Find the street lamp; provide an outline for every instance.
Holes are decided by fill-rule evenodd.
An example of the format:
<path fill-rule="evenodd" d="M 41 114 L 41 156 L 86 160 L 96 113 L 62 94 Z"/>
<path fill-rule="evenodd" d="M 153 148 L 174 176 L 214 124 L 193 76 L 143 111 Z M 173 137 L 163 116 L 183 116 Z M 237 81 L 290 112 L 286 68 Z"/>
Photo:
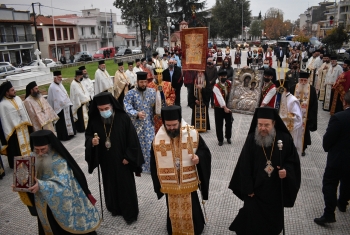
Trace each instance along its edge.
<path fill-rule="evenodd" d="M 242 42 L 243 40 L 243 26 L 244 28 L 243 23 L 243 5 L 244 7 L 243 3 L 244 5 L 244 0 L 241 0 L 242 6 Z M 238 0 L 234 0 L 235 3 L 237 1 L 238 3 Z"/>

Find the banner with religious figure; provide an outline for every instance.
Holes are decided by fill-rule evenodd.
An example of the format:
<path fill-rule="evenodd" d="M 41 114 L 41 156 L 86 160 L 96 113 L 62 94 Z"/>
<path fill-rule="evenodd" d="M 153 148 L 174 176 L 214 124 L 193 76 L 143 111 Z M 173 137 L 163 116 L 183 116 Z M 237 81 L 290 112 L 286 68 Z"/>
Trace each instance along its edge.
<path fill-rule="evenodd" d="M 205 71 L 206 65 L 206 61 L 208 42 L 208 27 L 197 27 L 195 28 L 186 28 L 181 31 L 181 35 L 182 55 L 182 70 L 188 70 Z"/>
<path fill-rule="evenodd" d="M 249 114 L 253 115 L 255 110 L 258 106 L 261 96 L 261 88 L 263 83 L 262 78 L 263 80 L 263 70 L 254 70 L 250 68 L 244 68 L 240 69 L 235 69 L 234 72 L 231 91 L 228 99 L 228 103 L 227 107 L 232 110 L 232 112 L 245 114 Z"/>

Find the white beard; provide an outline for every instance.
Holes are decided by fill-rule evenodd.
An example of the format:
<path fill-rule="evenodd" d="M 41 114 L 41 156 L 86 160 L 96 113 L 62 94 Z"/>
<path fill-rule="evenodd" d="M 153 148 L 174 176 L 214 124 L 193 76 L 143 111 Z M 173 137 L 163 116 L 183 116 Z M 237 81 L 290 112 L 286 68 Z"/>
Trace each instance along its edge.
<path fill-rule="evenodd" d="M 271 146 L 274 140 L 276 133 L 275 127 L 269 132 L 267 136 L 261 136 L 259 132 L 258 127 L 256 127 L 255 134 L 255 141 L 257 145 L 267 147 Z"/>
<path fill-rule="evenodd" d="M 48 151 L 46 154 L 38 155 L 35 153 L 32 154 L 36 157 L 35 162 L 36 172 L 37 178 L 40 179 L 43 174 L 47 171 L 51 171 L 52 167 L 52 152 L 50 147 Z"/>

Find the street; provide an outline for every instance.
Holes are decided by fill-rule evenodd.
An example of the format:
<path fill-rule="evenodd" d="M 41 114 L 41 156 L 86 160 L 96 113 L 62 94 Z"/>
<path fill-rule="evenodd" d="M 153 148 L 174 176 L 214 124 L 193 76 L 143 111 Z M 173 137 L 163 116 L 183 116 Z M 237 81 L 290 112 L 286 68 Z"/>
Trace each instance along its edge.
<path fill-rule="evenodd" d="M 350 234 L 350 212 L 343 213 L 336 209 L 336 223 L 331 224 L 326 227 L 322 227 L 314 223 L 313 219 L 322 215 L 324 206 L 322 190 L 322 178 L 326 162 L 326 155 L 322 147 L 322 138 L 328 125 L 329 114 L 321 109 L 319 102 L 318 123 L 318 131 L 311 133 L 312 144 L 306 151 L 306 157 L 301 157 L 302 177 L 301 187 L 294 207 L 285 209 L 285 222 L 286 234 L 325 235 L 345 235 Z M 207 225 L 203 233 L 208 235 L 219 234 L 236 234 L 228 229 L 243 203 L 227 188 L 250 126 L 252 116 L 233 113 L 234 120 L 231 146 L 224 140 L 224 145 L 220 147 L 216 138 L 214 116 L 214 110 L 210 108 L 209 113 L 211 130 L 201 134 L 212 153 L 212 171 L 209 198 L 205 205 L 208 219 Z M 100 234 L 143 235 L 160 235 L 167 234 L 166 227 L 166 212 L 165 197 L 158 201 L 153 189 L 152 180 L 150 174 L 142 174 L 141 178 L 136 176 L 136 181 L 140 214 L 139 212 L 138 221 L 128 226 L 121 216 L 114 217 L 104 208 L 104 220 L 96 233 Z M 37 219 L 31 216 L 27 208 L 23 204 L 16 193 L 12 192 L 13 171 L 9 168 L 7 158 L 2 156 L 6 174 L 3 180 L 0 180 L 0 234 L 12 235 L 27 234 L 37 234 Z M 97 171 L 90 175 L 87 171 L 87 165 L 84 159 L 84 143 L 85 139 L 84 134 L 80 133 L 71 140 L 63 143 L 78 163 L 84 172 L 88 181 L 89 187 L 97 201 L 96 206 L 101 212 L 98 185 Z M 191 119 L 191 110 L 187 105 L 187 89 L 183 87 L 181 93 L 181 101 L 184 119 L 189 123 Z M 246 65 L 246 50 L 243 51 L 241 68 Z M 273 65 L 277 66 L 274 58 Z M 230 56 L 234 56 L 233 49 Z"/>

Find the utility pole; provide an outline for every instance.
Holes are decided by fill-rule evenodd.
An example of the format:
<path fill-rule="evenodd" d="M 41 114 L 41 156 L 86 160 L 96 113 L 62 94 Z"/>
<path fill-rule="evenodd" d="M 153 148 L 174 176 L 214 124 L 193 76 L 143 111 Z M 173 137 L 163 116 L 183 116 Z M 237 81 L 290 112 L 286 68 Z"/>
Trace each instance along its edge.
<path fill-rule="evenodd" d="M 34 4 L 38 4 L 36 3 L 32 3 L 33 16 L 34 20 L 35 34 L 37 45 L 38 50 L 40 51 L 39 38 L 37 36 L 37 29 L 36 16 L 34 6 Z M 40 7 L 40 2 L 39 5 Z"/>

